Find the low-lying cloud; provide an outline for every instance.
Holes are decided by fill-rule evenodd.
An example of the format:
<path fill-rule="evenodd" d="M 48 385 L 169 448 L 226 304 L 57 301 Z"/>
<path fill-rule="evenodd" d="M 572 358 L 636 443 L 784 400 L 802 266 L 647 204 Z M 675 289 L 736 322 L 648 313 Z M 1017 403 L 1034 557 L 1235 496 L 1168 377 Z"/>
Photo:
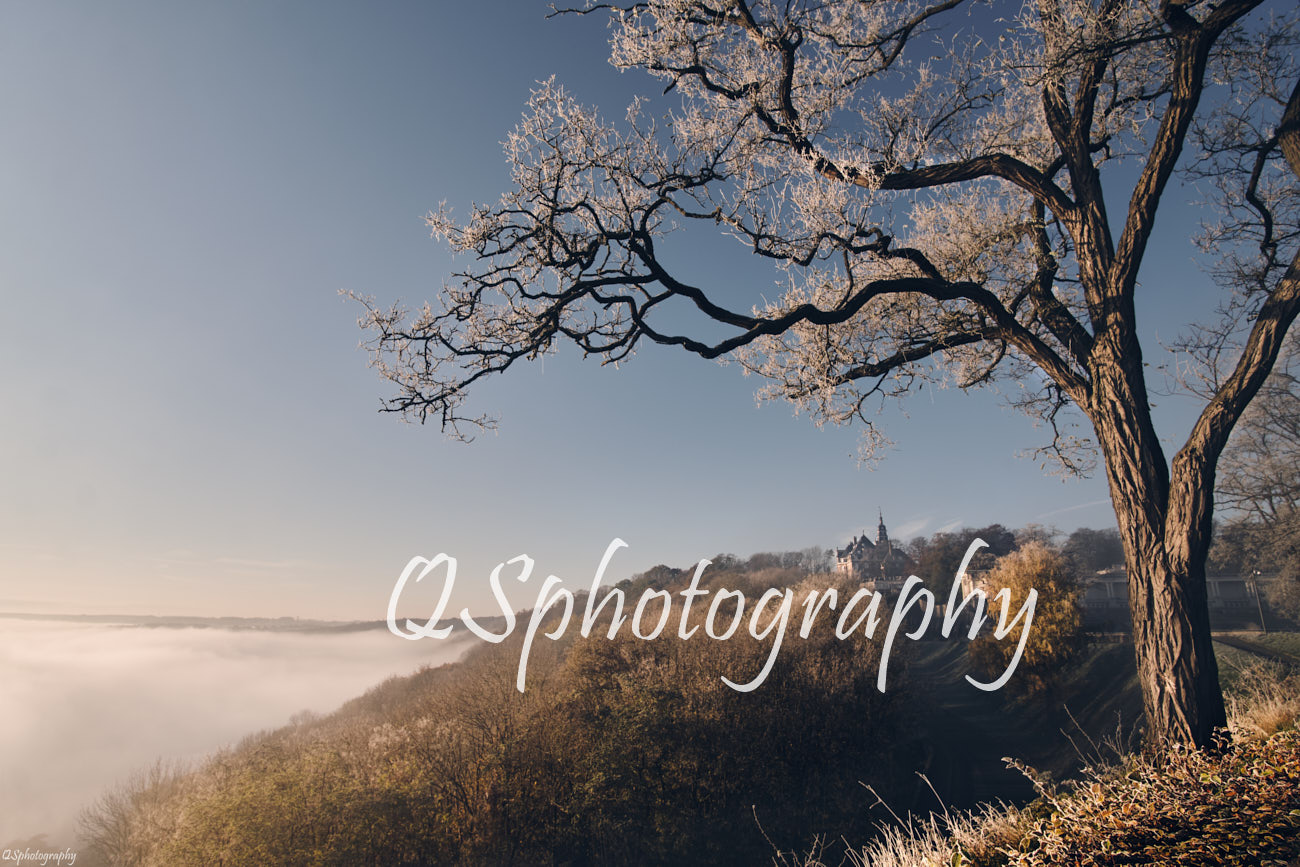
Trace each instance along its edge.
<path fill-rule="evenodd" d="M 77 814 L 111 786 L 161 758 L 192 761 L 257 731 L 283 725 L 298 711 L 328 712 L 387 678 L 456 659 L 469 646 L 466 639 L 437 642 L 402 642 L 383 629 L 338 633 L 274 632 L 209 628 L 172 628 L 0 619 L 0 670 L 5 674 L 0 722 L 0 844 L 47 834 L 50 844 L 72 844 Z"/>

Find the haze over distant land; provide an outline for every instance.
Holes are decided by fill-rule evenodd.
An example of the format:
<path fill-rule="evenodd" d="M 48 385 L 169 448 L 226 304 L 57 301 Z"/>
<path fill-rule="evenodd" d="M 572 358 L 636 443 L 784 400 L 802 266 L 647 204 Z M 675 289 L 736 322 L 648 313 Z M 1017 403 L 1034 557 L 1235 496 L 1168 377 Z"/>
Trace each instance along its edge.
<path fill-rule="evenodd" d="M 0 668 L 5 674 L 5 711 L 0 717 L 0 845 L 46 833 L 54 846 L 72 845 L 77 812 L 115 783 L 160 758 L 194 760 L 259 730 L 282 726 L 298 711 L 328 712 L 389 677 L 454 660 L 470 645 L 466 638 L 454 636 L 446 641 L 401 641 L 381 624 L 354 624 L 288 620 L 142 617 L 0 615 Z"/>
<path fill-rule="evenodd" d="M 217 628 L 235 630 L 290 632 L 352 632 L 386 627 L 383 621 L 328 621 L 284 616 L 275 618 L 259 617 L 207 617 L 187 615 L 139 615 L 48 613 L 9 611 L 0 611 L 0 618 L 33 621 L 56 621 L 86 623 L 107 623 L 144 627 L 160 627 Z"/>

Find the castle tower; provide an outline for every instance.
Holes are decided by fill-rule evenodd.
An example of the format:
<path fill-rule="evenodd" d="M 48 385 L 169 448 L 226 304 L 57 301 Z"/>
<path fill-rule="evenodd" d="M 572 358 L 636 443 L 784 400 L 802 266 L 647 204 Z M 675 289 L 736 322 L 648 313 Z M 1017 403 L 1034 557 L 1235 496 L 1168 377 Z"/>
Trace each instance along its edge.
<path fill-rule="evenodd" d="M 884 545 L 888 540 L 887 531 L 883 519 L 883 510 L 878 510 L 879 517 L 877 545 Z"/>

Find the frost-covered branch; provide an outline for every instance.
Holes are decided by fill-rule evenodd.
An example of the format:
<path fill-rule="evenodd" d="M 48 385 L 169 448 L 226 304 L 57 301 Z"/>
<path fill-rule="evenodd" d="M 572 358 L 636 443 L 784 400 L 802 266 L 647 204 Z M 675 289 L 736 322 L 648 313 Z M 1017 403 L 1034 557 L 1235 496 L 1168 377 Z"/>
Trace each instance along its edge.
<path fill-rule="evenodd" d="M 1136 274 L 1159 201 L 1184 145 L 1198 113 L 1205 69 L 1231 53 L 1231 25 L 1260 0 L 1151 6 L 1124 0 L 1042 0 L 1009 21 L 993 20 L 976 1 L 765 3 L 758 0 L 657 0 L 562 10 L 613 15 L 611 59 L 620 68 L 643 70 L 666 81 L 665 95 L 634 102 L 622 123 L 609 123 L 553 81 L 540 86 L 506 146 L 515 186 L 494 205 L 478 205 L 462 223 L 443 208 L 428 217 L 433 232 L 472 260 L 439 299 L 412 317 L 395 308 L 367 308 L 374 363 L 399 389 L 387 407 L 465 436 L 491 419 L 463 411 L 468 391 L 481 379 L 570 343 L 608 363 L 627 359 L 642 340 L 678 346 L 708 359 L 733 355 L 773 385 L 763 393 L 793 400 L 827 421 L 859 416 L 865 394 L 901 393 L 918 380 L 972 387 L 1010 377 L 1024 384 L 1022 361 L 1046 377 L 1011 400 L 1057 431 L 1062 399 L 1090 414 L 1099 336 L 1131 331 Z M 772 287 L 705 286 L 665 253 L 676 234 L 728 234 L 771 265 L 783 296 L 772 304 L 734 303 L 747 292 L 757 299 Z M 1101 185 L 1108 162 L 1137 158 L 1140 171 L 1118 240 L 1113 240 Z M 1247 202 L 1273 194 L 1263 171 L 1244 194 Z M 1292 236 L 1265 229 L 1273 246 L 1289 247 Z M 682 301 L 701 318 L 698 329 L 682 318 Z"/>

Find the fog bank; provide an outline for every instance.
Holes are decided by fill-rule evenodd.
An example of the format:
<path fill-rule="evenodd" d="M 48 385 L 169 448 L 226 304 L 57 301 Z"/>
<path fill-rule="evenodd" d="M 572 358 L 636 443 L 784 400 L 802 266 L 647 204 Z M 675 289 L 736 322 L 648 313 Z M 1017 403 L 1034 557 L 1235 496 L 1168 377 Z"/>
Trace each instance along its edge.
<path fill-rule="evenodd" d="M 0 669 L 3 673 L 3 711 L 0 715 L 0 839 L 0 845 L 45 834 L 52 846 L 74 845 L 76 815 L 112 785 L 161 758 L 194 760 L 254 732 L 283 725 L 298 711 L 328 712 L 387 678 L 456 659 L 469 645 L 467 638 L 406 642 L 382 629 L 336 633 L 281 632 L 211 628 L 166 628 L 0 618 Z"/>

